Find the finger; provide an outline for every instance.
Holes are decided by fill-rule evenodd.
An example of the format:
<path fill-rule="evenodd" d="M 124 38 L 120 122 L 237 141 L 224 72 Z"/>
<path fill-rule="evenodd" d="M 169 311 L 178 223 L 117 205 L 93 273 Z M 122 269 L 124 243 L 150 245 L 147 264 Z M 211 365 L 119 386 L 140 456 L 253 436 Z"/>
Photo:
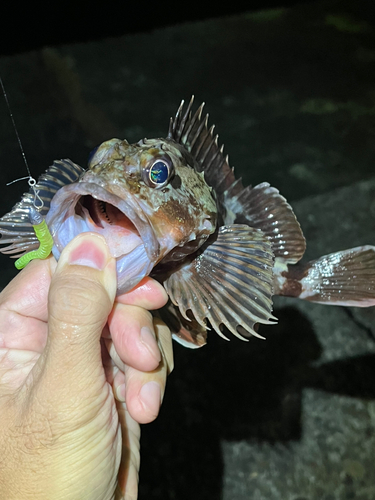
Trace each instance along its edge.
<path fill-rule="evenodd" d="M 140 429 L 139 424 L 132 419 L 128 412 L 124 403 L 117 402 L 117 408 L 122 434 L 122 455 L 119 469 L 117 486 L 115 500 L 136 500 L 138 497 L 138 476 L 140 464 Z"/>
<path fill-rule="evenodd" d="M 139 423 L 147 423 L 153 421 L 159 413 L 160 406 L 164 395 L 167 374 L 171 372 L 173 368 L 173 356 L 171 336 L 169 329 L 161 320 L 154 318 L 154 326 L 157 337 L 160 350 L 162 354 L 162 360 L 157 369 L 150 372 L 146 372 L 140 371 L 129 366 L 125 366 L 123 371 L 117 372 L 114 378 L 113 385 L 116 398 L 122 401 L 126 401 L 127 408 L 131 416 Z"/>
<path fill-rule="evenodd" d="M 141 307 L 115 303 L 114 307 L 108 319 L 108 328 L 113 344 L 109 349 L 110 354 L 117 366 L 123 370 L 125 364 L 130 365 L 139 370 L 146 371 L 150 371 L 156 368 L 161 360 L 161 356 L 154 332 L 152 317 L 150 313 Z M 109 335 L 104 331 L 103 336 Z"/>
<path fill-rule="evenodd" d="M 61 391 L 67 391 L 66 399 L 71 401 L 74 390 L 82 393 L 84 383 L 89 394 L 98 387 L 94 384 L 101 384 L 103 372 L 101 358 L 100 337 L 113 303 L 116 290 L 116 273 L 115 264 L 103 237 L 94 233 L 83 233 L 68 244 L 61 254 L 56 270 L 52 277 L 48 299 L 49 315 L 49 333 L 47 345 L 36 367 L 42 374 L 47 386 L 48 396 L 60 401 L 62 396 Z M 50 387 L 60 388 L 60 392 L 56 389 L 54 394 Z M 63 378 L 65 384 L 60 384 Z"/>
<path fill-rule="evenodd" d="M 149 277 L 145 277 L 139 284 L 130 291 L 117 297 L 116 302 L 129 305 L 135 305 L 150 310 L 155 310 L 164 306 L 168 300 L 167 294 L 164 288 L 161 284 Z"/>
<path fill-rule="evenodd" d="M 56 266 L 56 260 L 52 257 L 45 260 L 35 260 L 29 263 L 27 267 L 18 274 L 0 294 L 0 345 L 7 348 L 24 349 L 40 353 L 44 348 L 47 336 L 47 329 L 46 324 L 48 315 L 47 306 L 47 297 L 52 275 Z"/>
<path fill-rule="evenodd" d="M 30 262 L 4 289 L 0 295 L 1 309 L 11 310 L 21 315 L 31 316 L 46 322 L 48 316 L 47 309 L 47 297 L 52 275 L 56 267 L 56 261 L 52 256 L 44 260 L 37 259 Z"/>
<path fill-rule="evenodd" d="M 142 424 L 152 422 L 158 415 L 164 394 L 167 374 L 167 370 L 165 364 L 161 363 L 157 369 L 151 372 L 141 372 L 131 367 L 126 367 L 125 372 L 126 384 L 118 388 L 117 394 L 121 396 L 125 400 L 128 411 L 133 419 Z"/>

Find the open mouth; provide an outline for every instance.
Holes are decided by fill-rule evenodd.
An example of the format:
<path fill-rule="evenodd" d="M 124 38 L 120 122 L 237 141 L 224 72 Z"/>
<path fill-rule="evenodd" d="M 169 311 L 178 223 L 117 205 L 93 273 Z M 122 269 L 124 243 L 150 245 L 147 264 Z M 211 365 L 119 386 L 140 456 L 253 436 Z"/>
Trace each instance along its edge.
<path fill-rule="evenodd" d="M 94 198 L 90 195 L 85 195 L 80 198 L 75 207 L 75 214 L 86 222 L 89 230 L 96 232 L 104 236 L 111 251 L 112 256 L 117 258 L 130 252 L 139 245 L 142 244 L 142 239 L 136 227 L 128 217 L 118 208 L 110 203 Z"/>
<path fill-rule="evenodd" d="M 76 215 L 83 215 L 83 209 L 86 209 L 90 215 L 93 221 L 98 227 L 102 227 L 106 224 L 117 226 L 137 232 L 139 234 L 136 228 L 126 215 L 121 212 L 118 208 L 111 204 L 101 200 L 96 199 L 89 195 L 81 197 L 75 208 Z"/>
<path fill-rule="evenodd" d="M 98 184 L 91 182 L 81 182 L 74 184 L 68 185 L 60 189 L 53 198 L 46 220 L 58 251 L 61 252 L 68 242 L 80 233 L 90 231 L 96 232 L 104 236 L 114 258 L 118 258 L 129 253 L 137 246 L 143 244 L 150 260 L 157 260 L 159 251 L 159 245 L 150 223 L 134 199 L 126 190 L 118 194 L 114 194 Z"/>
<path fill-rule="evenodd" d="M 54 240 L 53 255 L 58 259 L 64 247 L 75 237 L 84 232 L 96 232 L 105 238 L 110 251 L 116 262 L 118 285 L 118 293 L 123 293 L 134 287 L 142 278 L 150 273 L 159 257 L 160 248 L 158 241 L 149 221 L 134 198 L 126 190 L 114 194 L 95 182 L 81 182 L 62 187 L 53 197 L 46 221 Z"/>

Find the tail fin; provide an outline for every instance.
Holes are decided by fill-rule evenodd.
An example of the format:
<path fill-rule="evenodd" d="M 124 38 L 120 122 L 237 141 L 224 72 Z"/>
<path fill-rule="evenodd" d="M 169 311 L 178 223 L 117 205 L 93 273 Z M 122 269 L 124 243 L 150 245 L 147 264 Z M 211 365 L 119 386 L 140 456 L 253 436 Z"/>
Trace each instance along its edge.
<path fill-rule="evenodd" d="M 296 297 L 318 303 L 334 305 L 364 307 L 375 306 L 375 246 L 362 246 L 330 254 L 310 262 L 285 266 L 276 262 L 274 270 L 275 274 L 275 294 Z"/>

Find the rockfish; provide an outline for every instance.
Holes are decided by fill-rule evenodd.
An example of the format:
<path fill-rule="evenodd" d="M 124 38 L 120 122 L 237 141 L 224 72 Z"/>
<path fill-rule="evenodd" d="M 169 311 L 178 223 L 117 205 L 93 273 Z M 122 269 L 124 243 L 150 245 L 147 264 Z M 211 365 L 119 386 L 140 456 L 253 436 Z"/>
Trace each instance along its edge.
<path fill-rule="evenodd" d="M 305 238 L 291 207 L 278 191 L 265 182 L 253 187 L 244 187 L 240 179 L 236 180 L 212 127 L 208 128 L 208 115 L 202 116 L 203 104 L 192 114 L 193 98 L 185 110 L 183 101 L 170 125 L 167 138 L 145 139 L 130 145 L 126 140 L 112 139 L 101 144 L 90 156 L 87 171 L 69 160 L 56 161 L 39 179 L 35 187 L 44 203 L 41 213 L 45 218 L 54 242 L 53 255 L 58 259 L 63 248 L 79 233 L 93 231 L 103 235 L 117 264 L 118 294 L 129 291 L 149 274 L 163 283 L 171 302 L 158 312 L 171 328 L 176 340 L 189 347 L 199 347 L 205 344 L 208 324 L 223 338 L 225 329 L 244 340 L 251 335 L 259 336 L 256 324 L 271 324 L 277 320 L 272 314 L 272 296 L 276 294 L 291 296 L 320 303 L 366 307 L 375 305 L 375 246 L 365 246 L 337 252 L 303 264 L 299 262 L 305 252 Z M 34 195 L 31 189 L 10 212 L 0 219 L 0 243 L 8 245 L 0 251 L 16 257 L 37 248 L 39 244 L 29 220 L 29 211 L 34 202 Z"/>

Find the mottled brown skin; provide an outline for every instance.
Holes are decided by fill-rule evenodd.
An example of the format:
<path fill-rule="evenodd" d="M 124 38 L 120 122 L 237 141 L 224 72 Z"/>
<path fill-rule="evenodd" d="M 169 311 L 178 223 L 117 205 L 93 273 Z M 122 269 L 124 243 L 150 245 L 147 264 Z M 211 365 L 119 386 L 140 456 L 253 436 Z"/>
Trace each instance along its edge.
<path fill-rule="evenodd" d="M 288 266 L 288 270 L 280 273 L 282 277 L 286 278 L 286 280 L 282 287 L 278 290 L 278 294 L 291 297 L 299 297 L 303 290 L 302 285 L 300 281 L 307 276 L 308 272 L 309 266 L 297 265 L 299 266 Z"/>
<path fill-rule="evenodd" d="M 292 297 L 299 297 L 302 292 L 302 287 L 301 283 L 294 279 L 289 279 L 287 275 L 289 273 L 282 273 L 282 277 L 283 276 L 287 278 L 287 280 L 281 289 L 278 290 L 278 294 L 280 295 Z"/>
<path fill-rule="evenodd" d="M 136 199 L 141 211 L 151 226 L 160 245 L 160 254 L 156 263 L 160 262 L 168 254 L 167 260 L 182 259 L 183 247 L 187 246 L 190 253 L 199 248 L 208 237 L 217 229 L 217 208 L 212 189 L 205 181 L 203 173 L 198 173 L 192 156 L 180 145 L 170 140 L 161 139 L 143 140 L 136 144 L 129 144 L 126 140 L 122 141 L 114 139 L 101 144 L 89 166 L 89 171 L 81 178 L 83 182 L 90 180 L 90 176 L 94 173 L 95 183 L 99 181 L 104 188 L 121 198 L 125 190 Z M 165 186 L 155 188 L 147 185 L 147 170 L 154 160 L 169 158 L 173 166 L 173 173 Z M 173 251 L 176 246 L 178 251 Z"/>

